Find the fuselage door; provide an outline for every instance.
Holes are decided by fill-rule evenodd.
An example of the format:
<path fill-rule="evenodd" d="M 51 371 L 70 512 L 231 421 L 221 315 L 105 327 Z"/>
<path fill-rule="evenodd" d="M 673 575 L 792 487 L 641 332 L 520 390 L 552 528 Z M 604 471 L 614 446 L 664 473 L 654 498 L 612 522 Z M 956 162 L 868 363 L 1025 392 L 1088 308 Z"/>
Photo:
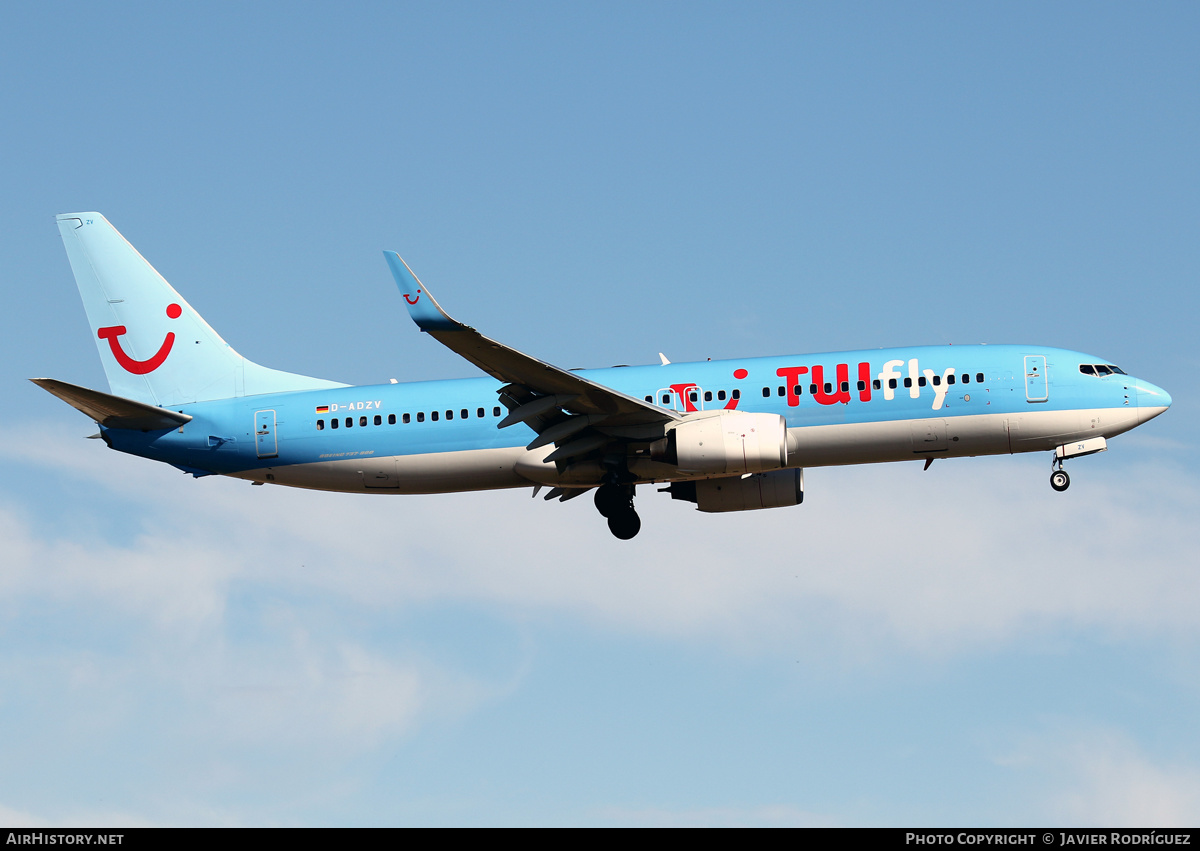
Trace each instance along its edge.
<path fill-rule="evenodd" d="M 1031 355 L 1024 358 L 1027 402 L 1044 402 L 1048 400 L 1048 383 L 1046 371 L 1046 356 L 1037 356 Z"/>
<path fill-rule="evenodd" d="M 276 414 L 275 410 L 256 411 L 255 419 L 256 453 L 259 458 L 273 457 L 277 455 Z"/>

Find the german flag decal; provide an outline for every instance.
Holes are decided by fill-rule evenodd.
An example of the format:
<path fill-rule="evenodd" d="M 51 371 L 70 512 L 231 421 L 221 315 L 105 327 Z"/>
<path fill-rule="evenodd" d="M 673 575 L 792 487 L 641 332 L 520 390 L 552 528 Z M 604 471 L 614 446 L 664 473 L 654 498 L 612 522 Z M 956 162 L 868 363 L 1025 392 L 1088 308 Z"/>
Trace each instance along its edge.
<path fill-rule="evenodd" d="M 317 414 L 329 413 L 329 408 L 328 404 L 323 406 L 317 406 L 315 410 Z"/>

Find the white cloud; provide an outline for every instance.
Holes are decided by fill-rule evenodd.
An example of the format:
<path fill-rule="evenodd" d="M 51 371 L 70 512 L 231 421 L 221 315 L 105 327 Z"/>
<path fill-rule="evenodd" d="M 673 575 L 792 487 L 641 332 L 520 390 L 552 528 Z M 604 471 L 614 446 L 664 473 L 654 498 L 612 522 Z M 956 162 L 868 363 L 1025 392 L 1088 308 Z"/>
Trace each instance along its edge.
<path fill-rule="evenodd" d="M 1169 828 L 1194 826 L 1200 816 L 1200 771 L 1196 767 L 1167 760 L 1153 759 L 1120 731 L 1083 724 L 1063 725 L 1052 731 L 1026 738 L 1017 752 L 1000 761 L 1011 767 L 1040 776 L 1032 784 L 1039 794 L 1038 808 L 1050 823 L 1071 826 L 1137 827 Z"/>
<path fill-rule="evenodd" d="M 0 702 L 30 718 L 28 759 L 42 746 L 117 748 L 134 725 L 141 740 L 160 742 L 162 765 L 187 767 L 175 797 L 149 808 L 161 822 L 237 823 L 241 808 L 196 811 L 178 798 L 282 781 L 266 763 L 336 766 L 413 735 L 425 725 L 471 713 L 519 688 L 535 649 L 519 645 L 481 667 L 398 636 L 379 641 L 394 625 L 428 610 L 481 609 L 518 635 L 530 619 L 759 655 L 786 655 L 855 672 L 901 655 L 947 658 L 1036 642 L 1067 629 L 1110 635 L 1196 637 L 1200 582 L 1191 567 L 1200 533 L 1193 527 L 1200 491 L 1186 474 L 1149 468 L 1117 481 L 1078 463 L 1070 492 L 1051 493 L 1043 465 L 1019 458 L 945 462 L 924 473 L 917 464 L 810 471 L 807 503 L 798 508 L 713 516 L 645 489 L 639 497 L 644 533 L 632 542 L 614 541 L 586 498 L 562 505 L 530 499 L 527 491 L 416 497 L 323 494 L 214 478 L 201 480 L 49 430 L 3 434 L 7 468 L 66 483 L 70 506 L 26 500 L 18 478 L 7 479 L 0 500 L 0 627 L 17 636 L 33 611 L 80 632 L 82 640 L 37 641 L 0 652 Z M 803 807 L 611 810 L 604 818 L 658 823 L 824 823 Z M 1147 800 L 1164 799 L 1155 786 L 1189 777 L 1118 755 L 1086 767 L 1096 777 L 1141 777 Z M 1061 798 L 1062 813 L 1083 812 L 1110 787 L 1079 782 L 1077 798 Z M 320 780 L 327 796 L 352 795 L 335 769 Z"/>
<path fill-rule="evenodd" d="M 33 827 L 40 824 L 43 825 L 47 822 L 39 819 L 31 813 L 0 805 L 0 823 L 15 828 Z"/>
<path fill-rule="evenodd" d="M 172 470 L 107 451 L 97 444 L 26 434 L 5 444 L 22 446 L 26 459 L 87 480 L 78 486 L 95 492 L 94 519 L 83 528 L 103 528 L 107 500 L 130 501 L 142 529 L 132 540 L 114 542 L 99 534 L 81 539 L 68 528 L 38 537 L 12 511 L 0 512 L 0 527 L 10 554 L 0 580 L 10 595 L 31 594 L 62 600 L 98 599 L 176 634 L 220 620 L 231 581 L 319 593 L 371 612 L 437 601 L 479 602 L 513 613 L 582 618 L 599 627 L 763 649 L 782 643 L 840 655 L 873 657 L 900 649 L 943 656 L 1060 627 L 1195 635 L 1200 579 L 1190 567 L 1200 536 L 1192 521 L 1200 505 L 1200 487 L 1187 475 L 1159 468 L 1089 480 L 1083 462 L 1076 466 L 1076 483 L 1066 495 L 1050 492 L 1043 469 L 1025 459 L 977 459 L 943 463 L 924 473 L 914 464 L 810 471 L 807 503 L 799 508 L 707 516 L 645 488 L 639 498 L 644 533 L 631 543 L 612 540 L 586 497 L 564 505 L 531 500 L 526 491 L 415 497 L 324 494 L 214 479 L 192 481 Z"/>
<path fill-rule="evenodd" d="M 118 456 L 96 443 L 39 441 L 24 436 L 22 456 L 38 474 L 69 472 L 72 487 L 90 492 L 83 505 L 14 505 L 21 492 L 9 479 L 0 506 L 0 626 L 8 637 L 0 657 L 0 704 L 28 727 L 24 742 L 8 757 L 33 759 L 37 745 L 88 750 L 95 741 L 115 741 L 135 723 L 147 740 L 171 740 L 180 749 L 207 742 L 213 753 L 192 754 L 219 776 L 223 755 L 245 747 L 258 752 L 299 748 L 348 759 L 412 731 L 430 719 L 454 718 L 509 692 L 525 670 L 522 658 L 482 672 L 465 672 L 414 647 L 372 643 L 371 631 L 386 630 L 395 610 L 414 598 L 429 599 L 420 579 L 396 584 L 387 577 L 389 543 L 375 534 L 368 540 L 343 542 L 339 526 L 362 536 L 353 505 L 308 505 L 261 499 L 261 490 L 239 482 L 193 482 L 165 468 Z M 146 715 L 147 702 L 165 711 Z M 411 556 L 400 571 L 413 571 Z"/>
<path fill-rule="evenodd" d="M 72 827 L 121 828 L 155 826 L 139 817 L 128 813 L 92 810 L 76 812 L 66 815 L 53 818 L 23 810 L 12 808 L 0 804 L 0 824 L 11 829 L 38 828 L 43 829 L 52 829 Z"/>

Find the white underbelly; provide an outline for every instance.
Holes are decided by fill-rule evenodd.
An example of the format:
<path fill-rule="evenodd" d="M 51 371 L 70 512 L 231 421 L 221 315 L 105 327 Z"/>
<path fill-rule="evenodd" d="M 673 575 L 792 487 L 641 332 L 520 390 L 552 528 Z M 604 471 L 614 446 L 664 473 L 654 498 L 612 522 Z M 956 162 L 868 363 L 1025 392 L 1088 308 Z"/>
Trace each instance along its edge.
<path fill-rule="evenodd" d="M 404 494 L 428 494 L 517 487 L 530 484 L 514 472 L 515 459 L 525 452 L 523 447 L 457 451 L 397 456 L 365 457 L 261 468 L 232 474 L 234 477 L 295 487 L 332 491 Z"/>
<path fill-rule="evenodd" d="M 899 461 L 927 457 L 961 457 L 1052 450 L 1063 443 L 1099 436 L 1112 437 L 1138 425 L 1137 408 L 1105 408 L 1061 411 L 1034 410 L 1005 414 L 988 414 L 967 416 L 805 427 L 789 429 L 789 466 L 807 467 Z"/>
<path fill-rule="evenodd" d="M 902 461 L 935 457 L 960 457 L 1051 450 L 1064 443 L 1099 436 L 1112 437 L 1138 425 L 1137 408 L 1106 408 L 1062 411 L 1032 410 L 1015 413 L 812 426 L 788 429 L 788 467 L 814 467 Z M 517 447 L 333 460 L 256 469 L 230 475 L 253 481 L 331 491 L 404 494 L 425 494 L 522 487 L 534 482 L 583 486 L 597 484 L 604 471 L 596 461 L 586 461 L 559 471 L 555 465 L 541 462 L 554 448 L 549 445 L 533 452 Z M 681 475 L 671 466 L 644 459 L 631 459 L 630 470 L 639 480 L 661 482 L 695 477 Z"/>

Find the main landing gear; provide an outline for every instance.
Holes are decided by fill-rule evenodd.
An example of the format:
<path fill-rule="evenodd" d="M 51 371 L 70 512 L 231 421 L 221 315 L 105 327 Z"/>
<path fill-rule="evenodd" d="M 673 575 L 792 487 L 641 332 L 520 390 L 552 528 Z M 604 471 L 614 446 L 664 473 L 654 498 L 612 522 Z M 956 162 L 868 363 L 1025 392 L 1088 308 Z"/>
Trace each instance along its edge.
<path fill-rule="evenodd" d="M 1052 473 L 1050 479 L 1051 486 L 1055 491 L 1060 492 L 1066 491 L 1070 484 L 1070 478 L 1063 468 L 1063 462 L 1061 458 L 1054 457 Z"/>
<path fill-rule="evenodd" d="M 630 484 L 606 483 L 597 489 L 594 499 L 595 505 L 600 514 L 607 519 L 609 528 L 614 536 L 622 540 L 629 540 L 637 535 L 641 527 L 641 522 L 633 504 L 634 486 Z"/>

